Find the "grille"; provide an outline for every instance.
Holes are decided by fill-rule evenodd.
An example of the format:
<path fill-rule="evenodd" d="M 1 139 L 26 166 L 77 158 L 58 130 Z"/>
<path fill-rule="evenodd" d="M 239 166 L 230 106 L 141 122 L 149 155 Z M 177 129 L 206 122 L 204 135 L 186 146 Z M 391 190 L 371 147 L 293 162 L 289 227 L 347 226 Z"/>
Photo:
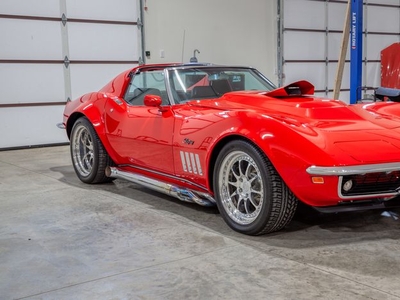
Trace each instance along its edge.
<path fill-rule="evenodd" d="M 343 196 L 350 196 L 365 195 L 378 194 L 395 193 L 400 187 L 400 171 L 395 171 L 387 173 L 385 172 L 373 173 L 369 173 L 361 175 L 348 175 L 342 177 L 341 186 L 341 192 Z M 344 188 L 344 186 L 350 179 L 352 183 L 352 186 L 347 192 Z"/>

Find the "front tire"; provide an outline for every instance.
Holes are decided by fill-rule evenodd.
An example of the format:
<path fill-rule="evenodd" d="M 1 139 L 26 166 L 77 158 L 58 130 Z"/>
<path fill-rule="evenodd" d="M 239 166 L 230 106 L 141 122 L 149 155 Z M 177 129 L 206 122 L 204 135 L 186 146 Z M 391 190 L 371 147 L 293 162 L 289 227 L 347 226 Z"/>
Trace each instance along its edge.
<path fill-rule="evenodd" d="M 92 125 L 86 117 L 80 117 L 75 123 L 71 131 L 70 146 L 71 157 L 74 169 L 79 179 L 85 183 L 100 183 L 109 182 L 114 179 L 105 175 L 105 170 L 107 166 L 112 166 L 113 162 L 106 151 Z"/>
<path fill-rule="evenodd" d="M 250 235 L 259 235 L 280 230 L 290 222 L 295 212 L 297 205 L 297 199 L 285 184 L 269 160 L 260 150 L 250 143 L 242 140 L 235 140 L 224 146 L 217 158 L 214 171 L 214 192 L 218 208 L 224 220 L 231 228 L 239 232 Z"/>

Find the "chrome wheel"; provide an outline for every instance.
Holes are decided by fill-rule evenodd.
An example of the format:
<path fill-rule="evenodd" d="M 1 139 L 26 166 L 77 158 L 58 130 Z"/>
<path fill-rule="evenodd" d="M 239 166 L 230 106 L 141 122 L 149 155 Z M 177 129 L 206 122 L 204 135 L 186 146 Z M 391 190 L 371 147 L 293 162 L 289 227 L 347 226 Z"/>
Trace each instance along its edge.
<path fill-rule="evenodd" d="M 226 144 L 220 149 L 214 165 L 213 180 L 213 189 L 215 198 L 220 214 L 228 225 L 233 229 L 244 234 L 257 235 L 276 231 L 281 229 L 289 223 L 295 212 L 297 204 L 297 199 L 283 181 L 266 155 L 257 145 L 245 140 L 232 140 Z"/>
<path fill-rule="evenodd" d="M 250 224 L 256 220 L 260 213 L 264 200 L 264 186 L 259 168 L 255 162 L 247 153 L 240 151 L 235 151 L 228 154 L 221 163 L 221 168 L 218 179 L 221 187 L 221 193 L 220 195 L 222 204 L 229 217 L 236 223 L 242 225 Z"/>
<path fill-rule="evenodd" d="M 71 139 L 72 146 L 71 144 L 73 162 L 76 169 L 82 176 L 88 176 L 92 171 L 94 160 L 94 156 L 93 139 L 88 130 L 84 125 L 80 125 L 76 130 L 72 140 Z"/>
<path fill-rule="evenodd" d="M 113 180 L 113 178 L 107 177 L 104 170 L 109 166 L 113 165 L 113 161 L 109 156 L 95 130 L 89 120 L 85 117 L 80 117 L 73 125 L 70 136 L 70 144 L 72 164 L 78 177 L 82 182 L 89 183 L 98 183 L 109 182 Z"/>

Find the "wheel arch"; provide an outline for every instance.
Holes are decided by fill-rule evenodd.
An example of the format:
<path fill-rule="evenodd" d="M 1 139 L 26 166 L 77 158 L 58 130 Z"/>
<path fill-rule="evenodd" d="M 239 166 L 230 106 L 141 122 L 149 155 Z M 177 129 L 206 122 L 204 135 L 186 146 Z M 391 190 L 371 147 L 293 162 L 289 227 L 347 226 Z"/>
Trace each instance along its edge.
<path fill-rule="evenodd" d="M 211 152 L 208 165 L 208 175 L 207 173 L 209 185 L 210 190 L 214 193 L 214 170 L 216 161 L 220 152 L 225 145 L 232 141 L 239 140 L 247 142 L 258 149 L 259 151 L 265 155 L 266 155 L 262 149 L 252 140 L 246 137 L 241 135 L 233 134 L 234 135 L 229 135 L 224 137 L 217 142 L 214 146 Z"/>
<path fill-rule="evenodd" d="M 66 132 L 69 139 L 71 135 L 72 129 L 74 125 L 79 118 L 83 117 L 87 118 L 92 125 L 106 151 L 113 161 L 117 160 L 118 155 L 113 149 L 110 144 L 108 140 L 105 132 L 106 132 L 105 128 L 104 119 L 101 114 L 100 110 L 95 105 L 91 105 L 88 109 L 75 111 L 69 116 L 66 125 Z"/>
<path fill-rule="evenodd" d="M 212 186 L 212 190 L 220 190 L 214 194 L 214 198 L 221 214 L 228 225 L 233 229 L 239 232 L 251 235 L 258 235 L 279 230 L 286 226 L 291 220 L 296 210 L 298 200 L 279 174 L 269 158 L 267 153 L 258 145 L 256 140 L 252 140 L 245 136 L 235 135 L 230 135 L 220 140 L 213 149 L 210 162 L 214 167 L 208 170 Z M 223 150 L 223 147 L 234 141 L 240 145 L 241 149 L 248 155 L 252 157 L 248 164 L 257 164 L 257 176 L 250 175 L 251 172 L 245 174 L 240 171 L 241 175 L 235 175 L 236 179 L 228 179 L 229 174 L 234 173 L 233 167 L 225 168 L 228 161 L 233 159 L 227 157 L 243 155 L 232 152 L 230 148 Z M 224 164 L 223 171 L 225 179 L 221 179 L 221 177 L 214 177 L 216 161 L 219 165 Z M 252 195 L 254 191 L 262 197 L 263 201 L 254 199 Z M 230 188 L 226 187 L 226 192 L 221 186 L 221 180 L 224 180 L 226 186 L 231 186 L 234 190 Z M 255 178 L 261 182 L 253 187 L 249 187 Z M 222 161 L 218 157 L 221 150 L 223 154 Z M 245 215 L 237 217 L 236 211 Z M 222 176 L 219 170 L 217 176 Z M 237 185 L 230 181 L 237 181 Z M 256 216 L 249 216 L 256 212 Z M 252 177 L 249 181 L 248 175 Z M 261 189 L 256 188 L 261 185 Z M 232 196 L 236 199 L 232 201 Z M 244 209 L 243 206 L 249 207 Z"/>
<path fill-rule="evenodd" d="M 66 126 L 66 130 L 68 138 L 70 138 L 70 135 L 72 131 L 72 129 L 76 121 L 81 117 L 85 117 L 90 121 L 96 132 L 99 137 L 103 143 L 105 142 L 104 137 L 104 123 L 101 116 L 99 111 L 97 109 L 95 110 L 86 110 L 85 112 L 77 111 L 70 115 L 67 122 Z"/>
<path fill-rule="evenodd" d="M 88 105 L 85 102 L 69 116 L 66 125 L 66 132 L 69 139 L 73 127 L 76 121 L 81 117 L 85 117 L 89 120 L 103 144 L 107 142 L 105 139 L 105 126 L 103 118 L 101 111 L 101 107 L 104 105 L 104 101 L 95 101 Z"/>
<path fill-rule="evenodd" d="M 97 92 L 92 92 L 84 95 L 78 99 L 68 103 L 67 104 L 64 114 L 64 118 L 67 118 L 66 123 L 66 132 L 69 139 L 73 127 L 76 121 L 81 117 L 85 117 L 89 120 L 102 141 L 104 144 L 104 140 L 103 138 L 105 130 L 104 129 L 104 123 L 102 110 L 103 110 L 107 96 L 103 93 Z"/>
<path fill-rule="evenodd" d="M 72 129 L 76 121 L 81 117 L 85 117 L 85 115 L 83 113 L 79 112 L 75 112 L 68 118 L 66 126 L 66 132 L 69 140 L 71 135 Z"/>

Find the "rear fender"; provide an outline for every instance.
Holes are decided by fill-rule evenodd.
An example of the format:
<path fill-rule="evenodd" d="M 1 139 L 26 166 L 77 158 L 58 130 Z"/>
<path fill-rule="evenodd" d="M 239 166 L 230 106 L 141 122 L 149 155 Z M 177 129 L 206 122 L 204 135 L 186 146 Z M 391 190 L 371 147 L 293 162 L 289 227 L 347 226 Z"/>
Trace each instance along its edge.
<path fill-rule="evenodd" d="M 81 103 L 74 111 L 69 117 L 66 126 L 66 130 L 69 139 L 74 125 L 77 120 L 81 117 L 85 117 L 89 120 L 96 132 L 107 152 L 111 157 L 115 157 L 115 153 L 112 148 L 107 138 L 105 128 L 104 120 L 102 111 L 103 112 L 107 95 L 100 93 L 96 93 L 94 94 L 86 95 L 80 98 Z M 86 101 L 90 99 L 92 101 Z M 89 99 L 84 97 L 89 97 Z M 97 97 L 94 99 L 92 98 Z"/>

